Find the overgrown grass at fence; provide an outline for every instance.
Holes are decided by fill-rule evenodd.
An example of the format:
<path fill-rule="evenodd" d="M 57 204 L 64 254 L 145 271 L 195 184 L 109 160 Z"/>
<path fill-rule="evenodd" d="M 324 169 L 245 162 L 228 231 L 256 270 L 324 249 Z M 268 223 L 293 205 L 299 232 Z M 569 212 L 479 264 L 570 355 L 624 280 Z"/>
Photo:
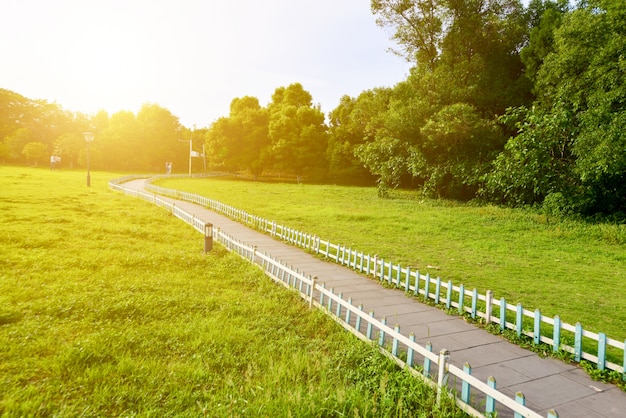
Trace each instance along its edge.
<path fill-rule="evenodd" d="M 156 184 L 173 189 L 188 191 L 215 199 L 261 217 L 323 238 L 393 262 L 447 281 L 452 280 L 455 285 L 464 284 L 466 289 L 477 288 L 483 295 L 489 288 L 497 299 L 504 297 L 508 303 L 522 303 L 526 309 L 540 309 L 544 316 L 559 315 L 564 322 L 572 323 L 581 322 L 586 329 L 605 333 L 619 340 L 626 339 L 626 299 L 620 296 L 626 289 L 626 225 L 596 224 L 550 219 L 541 214 L 527 211 L 465 205 L 453 202 L 421 200 L 409 192 L 396 192 L 393 199 L 379 199 L 374 188 L 262 183 L 220 178 L 190 180 L 172 179 L 159 180 Z"/>
<path fill-rule="evenodd" d="M 450 400 L 435 408 L 436 394 L 383 357 L 372 347 L 362 344 L 319 311 L 312 311 L 294 294 L 274 284 L 256 268 L 216 245 L 214 252 L 205 255 L 197 232 L 157 207 L 108 190 L 105 182 L 115 174 L 92 173 L 92 188 L 86 188 L 83 173 L 0 167 L 0 400 L 0 416 L 310 416 L 463 416 Z"/>

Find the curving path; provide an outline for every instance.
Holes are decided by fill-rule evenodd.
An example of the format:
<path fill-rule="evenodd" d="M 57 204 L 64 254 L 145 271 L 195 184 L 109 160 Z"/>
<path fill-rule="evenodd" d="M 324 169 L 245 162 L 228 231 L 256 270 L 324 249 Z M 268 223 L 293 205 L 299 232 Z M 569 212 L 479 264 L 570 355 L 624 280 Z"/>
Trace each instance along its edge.
<path fill-rule="evenodd" d="M 476 327 L 459 317 L 449 315 L 437 308 L 423 304 L 404 295 L 403 291 L 384 288 L 377 282 L 339 265 L 321 260 L 297 248 L 276 240 L 260 232 L 253 230 L 199 205 L 176 200 L 176 206 L 189 212 L 245 243 L 257 246 L 259 252 L 268 254 L 308 275 L 319 277 L 318 283 L 326 283 L 326 288 L 333 288 L 336 294 L 342 293 L 345 299 L 352 298 L 354 306 L 362 304 L 365 312 L 374 311 L 377 318 L 386 317 L 388 324 L 398 324 L 404 335 L 414 334 L 418 342 L 424 345 L 430 341 L 436 354 L 443 348 L 449 349 L 451 362 L 461 368 L 466 361 L 472 366 L 472 375 L 485 382 L 490 375 L 496 378 L 497 389 L 513 398 L 518 391 L 526 396 L 526 406 L 546 417 L 549 410 L 555 410 L 561 418 L 626 418 L 626 393 L 616 386 L 594 381 L 579 367 L 551 358 L 543 358 Z M 146 180 L 135 180 L 123 184 L 127 188 L 143 190 Z M 498 408 L 498 417 L 514 416 L 507 408 Z"/>

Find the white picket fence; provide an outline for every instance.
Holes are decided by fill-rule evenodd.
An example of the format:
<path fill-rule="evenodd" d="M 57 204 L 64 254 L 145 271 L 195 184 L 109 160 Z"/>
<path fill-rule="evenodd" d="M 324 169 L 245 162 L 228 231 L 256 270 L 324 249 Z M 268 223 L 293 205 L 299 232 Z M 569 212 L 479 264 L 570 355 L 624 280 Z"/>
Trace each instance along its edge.
<path fill-rule="evenodd" d="M 499 325 L 501 330 L 510 329 L 515 331 L 518 336 L 525 335 L 533 339 L 534 344 L 544 343 L 550 345 L 555 353 L 561 350 L 573 354 L 573 359 L 577 362 L 584 360 L 595 364 L 598 370 L 612 370 L 622 374 L 626 381 L 626 340 L 622 341 L 607 337 L 605 333 L 597 333 L 584 329 L 580 322 L 573 325 L 563 322 L 559 316 L 549 317 L 542 315 L 538 309 L 532 310 L 524 309 L 522 304 L 510 304 L 503 298 L 497 299 L 489 289 L 484 295 L 478 293 L 476 289 L 466 289 L 463 284 L 456 286 L 450 281 L 442 281 L 439 277 L 431 278 L 429 274 L 423 275 L 419 271 L 393 264 L 375 256 L 368 255 L 340 244 L 335 244 L 316 236 L 293 229 L 262 218 L 206 197 L 147 184 L 147 189 L 158 194 L 202 205 L 250 227 L 264 232 L 307 250 L 322 255 L 337 263 L 373 277 L 438 304 L 443 304 L 447 309 L 456 308 L 460 314 L 469 314 L 473 319 L 482 318 L 486 324 L 494 323 Z M 608 360 L 608 350 L 613 350 L 612 359 L 621 359 L 621 364 Z"/>
<path fill-rule="evenodd" d="M 373 312 L 365 313 L 361 306 L 353 306 L 351 301 L 317 283 L 317 279 L 295 270 L 270 255 L 259 253 L 256 248 L 238 240 L 202 221 L 156 194 L 124 188 L 123 182 L 144 177 L 130 176 L 110 181 L 109 185 L 112 189 L 147 201 L 164 208 L 205 235 L 210 232 L 212 239 L 251 262 L 260 265 L 267 275 L 277 282 L 299 293 L 311 306 L 321 308 L 345 328 L 364 341 L 377 342 L 381 352 L 437 390 L 438 400 L 442 396 L 454 396 L 458 406 L 468 414 L 478 417 L 490 416 L 504 407 L 516 417 L 541 418 L 539 414 L 525 406 L 525 396 L 518 392 L 514 400 L 496 389 L 496 381 L 492 376 L 485 382 L 473 377 L 468 363 L 461 369 L 450 363 L 450 355 L 446 349 L 437 354 L 432 352 L 432 346 L 422 346 L 416 342 L 413 334 L 405 336 L 397 326 L 393 327 L 388 326 L 385 319 L 377 320 Z M 341 246 L 334 246 L 315 237 L 294 232 L 198 195 L 150 186 L 153 192 L 200 204 L 241 220 L 245 218 L 248 224 L 263 225 L 266 231 L 294 243 L 308 242 L 313 248 L 338 262 L 377 276 L 377 271 L 383 272 L 388 264 L 367 256 L 350 257 L 353 261 L 346 261 Z M 429 291 L 430 278 L 403 269 L 404 274 L 424 280 L 425 290 L 417 290 L 417 294 L 437 296 Z M 547 413 L 547 418 L 558 418 L 558 413 L 552 410 Z M 419 289 L 416 284 L 405 285 L 410 290 Z M 441 280 L 434 282 L 438 289 L 441 284 Z M 484 407 L 484 412 L 479 411 L 479 404 Z M 395 271 L 391 266 L 389 271 Z"/>

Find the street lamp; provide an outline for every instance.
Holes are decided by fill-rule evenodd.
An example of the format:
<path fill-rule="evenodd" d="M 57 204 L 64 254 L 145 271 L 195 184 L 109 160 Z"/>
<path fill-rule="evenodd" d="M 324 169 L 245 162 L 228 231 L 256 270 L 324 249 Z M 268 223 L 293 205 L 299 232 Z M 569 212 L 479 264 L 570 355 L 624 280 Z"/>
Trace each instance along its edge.
<path fill-rule="evenodd" d="M 94 138 L 94 134 L 90 132 L 83 132 L 84 139 L 86 140 L 87 144 L 87 176 L 86 183 L 89 188 L 90 186 L 90 144 L 93 140 Z"/>

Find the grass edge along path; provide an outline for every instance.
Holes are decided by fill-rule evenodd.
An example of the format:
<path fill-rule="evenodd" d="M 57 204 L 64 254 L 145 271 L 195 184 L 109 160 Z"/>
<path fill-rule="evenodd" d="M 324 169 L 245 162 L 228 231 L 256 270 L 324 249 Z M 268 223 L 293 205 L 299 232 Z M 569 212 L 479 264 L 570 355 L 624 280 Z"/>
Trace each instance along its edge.
<path fill-rule="evenodd" d="M 259 269 L 218 247 L 210 254 L 203 254 L 196 232 L 157 207 L 107 190 L 106 181 L 115 175 L 93 172 L 91 188 L 85 188 L 83 173 L 0 167 L 0 242 L 0 416 L 213 416 L 422 416 L 451 417 L 464 416 L 451 399 L 436 407 L 436 393 L 369 346 L 361 342 L 319 311 L 309 311 L 297 296 L 267 279 Z"/>

